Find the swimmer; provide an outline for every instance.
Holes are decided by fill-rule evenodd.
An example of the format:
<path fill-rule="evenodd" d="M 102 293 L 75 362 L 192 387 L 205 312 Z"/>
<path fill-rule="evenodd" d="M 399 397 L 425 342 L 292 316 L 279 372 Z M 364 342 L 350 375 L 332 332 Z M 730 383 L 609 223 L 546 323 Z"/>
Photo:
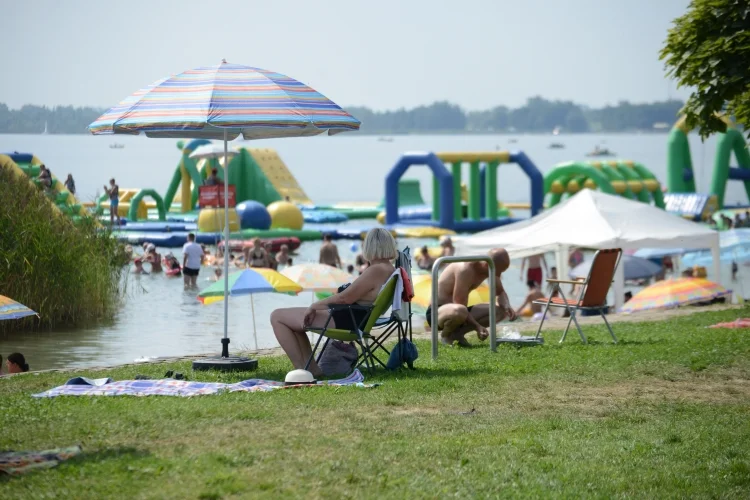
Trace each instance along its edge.
<path fill-rule="evenodd" d="M 143 267 L 143 260 L 142 258 L 138 258 L 134 261 L 135 267 L 134 273 L 137 274 L 149 274 Z"/>

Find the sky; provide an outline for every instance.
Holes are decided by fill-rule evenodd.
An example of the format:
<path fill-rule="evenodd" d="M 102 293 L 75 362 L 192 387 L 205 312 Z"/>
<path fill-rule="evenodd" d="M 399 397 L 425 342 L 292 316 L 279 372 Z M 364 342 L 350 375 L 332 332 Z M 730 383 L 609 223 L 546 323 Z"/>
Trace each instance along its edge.
<path fill-rule="evenodd" d="M 686 97 L 688 92 L 667 79 L 658 54 L 673 19 L 685 13 L 690 0 L 317 0 L 211 0 L 131 0 L 124 2 L 37 0 L 31 1 L 2 0 L 4 43 L 0 53 L 0 66 L 4 69 L 0 84 L 0 101 L 16 109 L 24 104 L 110 107 L 138 89 L 166 76 L 197 67 L 218 64 L 221 60 L 274 70 L 306 83 L 343 106 L 364 105 L 378 110 L 414 107 L 440 100 L 449 100 L 469 110 L 484 109 L 498 105 L 521 106 L 529 96 L 568 100 L 594 107 L 625 101 L 643 102 Z"/>

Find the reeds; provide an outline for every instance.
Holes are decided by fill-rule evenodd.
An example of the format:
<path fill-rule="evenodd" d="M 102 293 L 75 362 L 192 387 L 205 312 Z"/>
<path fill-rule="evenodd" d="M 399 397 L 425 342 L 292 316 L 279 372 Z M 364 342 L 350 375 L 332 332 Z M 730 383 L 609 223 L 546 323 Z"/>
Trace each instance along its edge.
<path fill-rule="evenodd" d="M 82 325 L 95 320 L 112 318 L 120 303 L 120 276 L 126 260 L 122 245 L 112 238 L 108 232 L 101 229 L 92 218 L 84 217 L 74 220 L 60 213 L 50 202 L 43 192 L 25 177 L 20 177 L 8 169 L 0 169 L 0 293 L 20 302 L 38 312 L 40 316 L 24 320 L 0 321 L 0 331 Z"/>

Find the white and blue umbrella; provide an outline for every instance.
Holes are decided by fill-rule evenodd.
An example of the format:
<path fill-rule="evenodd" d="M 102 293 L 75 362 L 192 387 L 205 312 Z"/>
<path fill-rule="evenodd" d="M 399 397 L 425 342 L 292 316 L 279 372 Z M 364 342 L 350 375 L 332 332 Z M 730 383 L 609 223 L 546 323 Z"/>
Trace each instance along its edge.
<path fill-rule="evenodd" d="M 624 265 L 624 278 L 627 280 L 648 279 L 658 274 L 663 270 L 660 266 L 648 260 L 641 258 L 627 255 L 623 255 L 621 265 Z M 589 274 L 593 260 L 589 260 L 582 263 L 577 266 L 570 271 L 571 278 L 586 278 Z"/>

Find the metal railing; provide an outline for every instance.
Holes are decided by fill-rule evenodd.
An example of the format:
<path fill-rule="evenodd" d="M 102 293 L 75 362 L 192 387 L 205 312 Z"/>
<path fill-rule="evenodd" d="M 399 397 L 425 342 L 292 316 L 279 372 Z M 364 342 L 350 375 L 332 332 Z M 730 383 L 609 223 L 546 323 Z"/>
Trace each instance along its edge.
<path fill-rule="evenodd" d="M 441 265 L 450 263 L 463 262 L 485 262 L 488 264 L 489 298 L 489 314 L 490 348 L 492 352 L 496 351 L 496 288 L 495 265 L 491 258 L 486 256 L 440 257 L 435 262 L 432 271 L 432 290 L 431 303 L 432 305 L 430 322 L 431 326 L 432 342 L 432 359 L 435 360 L 438 356 L 438 307 L 438 274 Z"/>

